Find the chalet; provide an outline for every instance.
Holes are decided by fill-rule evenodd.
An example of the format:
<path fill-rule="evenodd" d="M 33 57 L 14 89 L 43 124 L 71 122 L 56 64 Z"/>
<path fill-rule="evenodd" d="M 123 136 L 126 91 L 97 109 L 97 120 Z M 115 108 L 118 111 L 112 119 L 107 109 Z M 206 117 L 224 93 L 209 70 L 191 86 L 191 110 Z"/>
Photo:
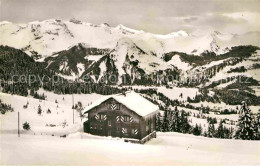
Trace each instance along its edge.
<path fill-rule="evenodd" d="M 139 94 L 134 92 L 125 92 L 127 93 L 107 96 L 104 97 L 84 109 L 84 114 L 87 114 L 88 120 L 84 124 L 84 132 L 90 133 L 94 135 L 107 136 L 129 138 L 136 139 L 140 140 L 150 135 L 151 133 L 155 133 L 156 115 L 159 109 L 158 106 L 152 103 L 143 97 Z"/>

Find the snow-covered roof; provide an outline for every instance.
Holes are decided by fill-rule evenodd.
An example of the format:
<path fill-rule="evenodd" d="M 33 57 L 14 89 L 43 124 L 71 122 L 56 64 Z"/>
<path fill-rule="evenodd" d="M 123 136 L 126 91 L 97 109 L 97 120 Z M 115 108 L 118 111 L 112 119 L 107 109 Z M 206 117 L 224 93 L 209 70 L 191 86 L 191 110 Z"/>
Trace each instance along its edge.
<path fill-rule="evenodd" d="M 125 106 L 139 115 L 144 117 L 159 110 L 159 107 L 143 97 L 139 94 L 132 91 L 130 92 L 126 92 L 124 96 L 124 94 L 119 94 L 106 96 L 100 99 L 92 104 L 88 106 L 84 109 L 84 113 L 88 112 L 90 110 L 99 105 L 108 99 L 111 98 L 115 99 L 117 101 Z"/>

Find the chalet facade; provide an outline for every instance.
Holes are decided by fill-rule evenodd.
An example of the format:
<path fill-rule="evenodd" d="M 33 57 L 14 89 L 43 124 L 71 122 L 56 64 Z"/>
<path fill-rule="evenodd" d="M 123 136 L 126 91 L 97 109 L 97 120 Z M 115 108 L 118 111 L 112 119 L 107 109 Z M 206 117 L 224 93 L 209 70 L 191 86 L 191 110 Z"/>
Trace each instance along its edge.
<path fill-rule="evenodd" d="M 129 138 L 138 139 L 140 140 L 155 131 L 156 119 L 156 115 L 159 109 L 158 106 L 152 103 L 143 97 L 139 94 L 134 92 L 127 92 L 124 94 L 120 94 L 103 97 L 103 98 L 89 106 L 84 109 L 84 114 L 87 115 L 88 119 L 84 124 L 84 132 L 90 133 L 94 135 L 107 136 Z"/>

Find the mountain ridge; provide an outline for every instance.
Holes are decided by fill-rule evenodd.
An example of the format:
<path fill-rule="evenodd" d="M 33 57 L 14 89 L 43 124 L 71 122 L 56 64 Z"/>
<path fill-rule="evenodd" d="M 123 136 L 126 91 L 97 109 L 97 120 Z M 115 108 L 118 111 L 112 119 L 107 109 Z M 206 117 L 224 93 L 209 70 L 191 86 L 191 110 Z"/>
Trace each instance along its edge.
<path fill-rule="evenodd" d="M 227 52 L 232 46 L 243 45 L 251 45 L 260 46 L 258 39 L 260 32 L 249 32 L 242 35 L 227 34 L 223 34 L 220 32 L 215 31 L 210 34 L 205 34 L 201 36 L 197 36 L 188 33 L 182 30 L 164 35 L 160 34 L 155 34 L 141 30 L 132 29 L 120 24 L 115 27 L 112 27 L 106 23 L 98 25 L 81 21 L 79 20 L 73 19 L 66 21 L 55 19 L 48 19 L 50 20 L 38 21 L 34 21 L 27 24 L 20 25 L 5 21 L 0 22 L 0 34 L 1 36 L 0 45 L 5 45 L 24 50 L 27 54 L 31 55 L 34 53 L 47 57 L 52 55 L 60 51 L 65 50 L 78 44 L 79 43 L 84 43 L 89 46 L 104 49 L 114 49 L 121 38 L 129 38 L 136 43 L 140 45 L 140 43 L 149 49 L 153 49 L 152 52 L 161 55 L 165 53 L 175 51 L 190 54 L 192 53 L 198 55 L 206 51 L 214 52 L 217 54 L 221 54 Z"/>

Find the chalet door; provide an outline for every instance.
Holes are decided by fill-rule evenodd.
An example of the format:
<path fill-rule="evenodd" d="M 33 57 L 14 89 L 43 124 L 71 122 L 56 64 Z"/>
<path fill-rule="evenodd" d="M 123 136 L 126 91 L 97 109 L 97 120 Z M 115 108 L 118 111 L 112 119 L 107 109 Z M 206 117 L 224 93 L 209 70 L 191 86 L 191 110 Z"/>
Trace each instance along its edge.
<path fill-rule="evenodd" d="M 108 126 L 111 127 L 111 120 L 109 118 L 108 122 Z"/>
<path fill-rule="evenodd" d="M 108 136 L 111 136 L 111 121 L 112 120 L 108 119 L 108 131 L 107 129 L 108 133 Z"/>

